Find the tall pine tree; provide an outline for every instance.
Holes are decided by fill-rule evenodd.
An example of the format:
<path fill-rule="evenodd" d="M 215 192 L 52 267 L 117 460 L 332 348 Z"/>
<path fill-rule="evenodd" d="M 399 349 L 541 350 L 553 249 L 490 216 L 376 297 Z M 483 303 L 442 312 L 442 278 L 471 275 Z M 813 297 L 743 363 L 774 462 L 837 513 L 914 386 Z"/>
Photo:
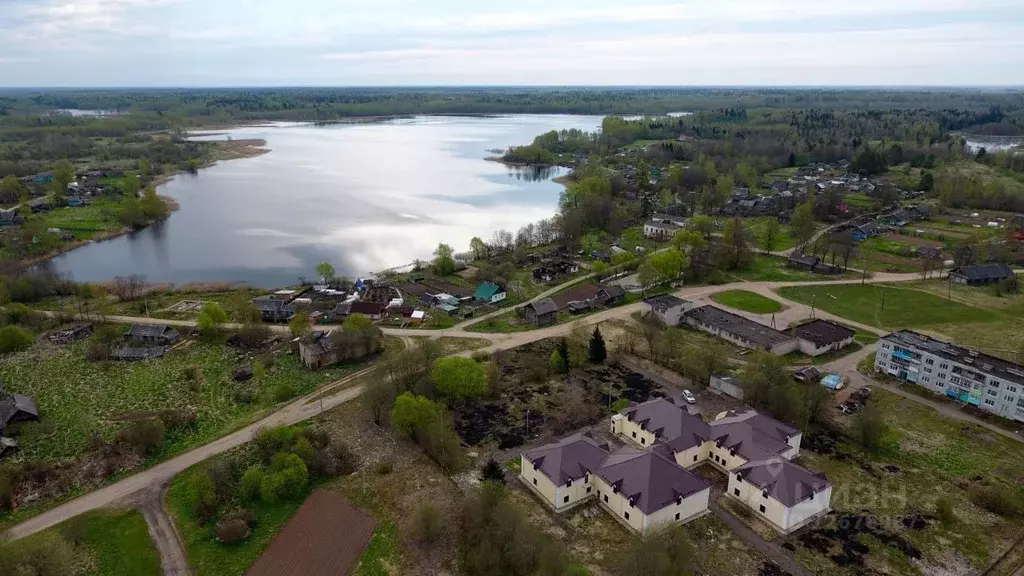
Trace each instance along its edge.
<path fill-rule="evenodd" d="M 605 342 L 601 333 L 598 327 L 595 327 L 589 345 L 589 358 L 592 364 L 603 364 L 607 357 L 607 352 Z"/>

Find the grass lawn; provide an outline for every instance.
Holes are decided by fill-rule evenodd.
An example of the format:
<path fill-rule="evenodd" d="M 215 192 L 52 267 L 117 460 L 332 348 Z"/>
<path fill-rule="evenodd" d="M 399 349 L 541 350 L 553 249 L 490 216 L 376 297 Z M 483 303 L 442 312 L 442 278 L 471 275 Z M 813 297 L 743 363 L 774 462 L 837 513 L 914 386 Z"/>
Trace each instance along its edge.
<path fill-rule="evenodd" d="M 759 250 L 764 251 L 764 239 L 767 220 L 775 220 L 775 218 L 769 217 L 759 217 L 757 218 L 745 219 L 744 223 L 753 235 L 753 246 Z M 797 245 L 797 240 L 791 233 L 791 229 L 788 225 L 780 224 L 773 244 L 772 251 L 778 251 L 787 250 Z"/>
<path fill-rule="evenodd" d="M 785 298 L 816 307 L 825 311 L 866 325 L 889 329 L 928 326 L 960 322 L 982 323 L 997 320 L 1000 316 L 994 312 L 948 300 L 927 292 L 887 286 L 866 284 L 845 284 L 841 285 L 826 285 L 785 287 L 778 290 L 779 294 Z"/>
<path fill-rule="evenodd" d="M 38 220 L 44 223 L 46 228 L 57 228 L 74 233 L 75 237 L 80 240 L 90 239 L 99 233 L 124 229 L 124 224 L 120 221 L 119 214 L 120 206 L 118 201 L 106 198 L 91 199 L 90 205 L 75 207 L 62 207 L 31 217 L 30 220 Z"/>
<path fill-rule="evenodd" d="M 728 273 L 743 280 L 755 282 L 790 282 L 813 281 L 826 281 L 830 279 L 852 278 L 856 277 L 857 273 L 847 273 L 840 275 L 826 276 L 789 268 L 786 265 L 787 259 L 779 257 L 756 254 L 752 263 L 747 269 L 733 271 Z"/>
<path fill-rule="evenodd" d="M 928 407 L 877 388 L 872 395 L 877 409 L 890 425 L 879 454 L 864 454 L 856 447 L 841 441 L 836 450 L 847 456 L 816 453 L 808 449 L 800 451 L 802 463 L 813 470 L 824 472 L 833 484 L 832 506 L 837 513 L 871 514 L 890 532 L 909 541 L 923 553 L 922 564 L 914 563 L 896 549 L 869 540 L 868 564 L 882 573 L 899 574 L 968 573 L 988 565 L 1024 527 L 1023 519 L 1008 520 L 981 509 L 970 502 L 964 486 L 974 478 L 1016 489 L 1019 497 L 1024 497 L 1020 480 L 1024 475 L 1024 445 L 973 425 L 945 417 Z M 841 567 L 829 558 L 798 546 L 798 558 L 817 575 L 850 575 L 858 573 L 856 567 Z M 949 526 L 933 517 L 939 496 L 949 499 L 957 520 Z M 908 528 L 900 520 L 915 511 L 930 517 L 920 531 Z M 842 425 L 850 425 L 851 417 L 840 417 Z"/>
<path fill-rule="evenodd" d="M 730 290 L 711 295 L 712 300 L 722 305 L 737 309 L 759 314 L 768 314 L 782 311 L 784 307 L 781 303 L 756 293 L 744 290 Z"/>
<path fill-rule="evenodd" d="M 223 345 L 191 342 L 161 359 L 135 363 L 89 362 L 84 356 L 89 340 L 61 348 L 42 343 L 29 350 L 7 358 L 0 365 L 0 375 L 7 390 L 33 396 L 42 417 L 42 424 L 22 436 L 20 457 L 31 460 L 51 460 L 75 456 L 91 448 L 90 435 L 98 433 L 109 441 L 129 418 L 169 409 L 190 409 L 196 412 L 197 422 L 190 432 L 169 432 L 163 447 L 151 460 L 159 460 L 210 441 L 247 422 L 258 412 L 277 403 L 273 396 L 274 388 L 283 384 L 290 387 L 294 396 L 310 392 L 321 384 L 334 381 L 357 367 L 348 366 L 313 372 L 304 368 L 295 354 L 280 355 L 262 380 L 237 383 L 231 380 L 232 372 L 246 359 L 240 352 Z M 182 374 L 186 366 L 198 366 L 204 378 L 197 391 L 192 390 Z M 235 401 L 235 391 L 249 387 L 256 395 L 252 404 Z"/>

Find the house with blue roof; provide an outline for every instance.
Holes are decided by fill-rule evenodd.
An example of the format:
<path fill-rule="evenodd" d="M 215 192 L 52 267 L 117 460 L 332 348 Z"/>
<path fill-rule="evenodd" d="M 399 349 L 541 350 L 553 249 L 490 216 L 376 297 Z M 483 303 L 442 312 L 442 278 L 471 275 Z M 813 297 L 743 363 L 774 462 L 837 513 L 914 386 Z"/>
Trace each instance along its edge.
<path fill-rule="evenodd" d="M 503 288 L 496 284 L 491 282 L 482 282 L 477 288 L 473 295 L 473 299 L 478 302 L 485 303 L 496 303 L 507 299 L 507 291 Z"/>

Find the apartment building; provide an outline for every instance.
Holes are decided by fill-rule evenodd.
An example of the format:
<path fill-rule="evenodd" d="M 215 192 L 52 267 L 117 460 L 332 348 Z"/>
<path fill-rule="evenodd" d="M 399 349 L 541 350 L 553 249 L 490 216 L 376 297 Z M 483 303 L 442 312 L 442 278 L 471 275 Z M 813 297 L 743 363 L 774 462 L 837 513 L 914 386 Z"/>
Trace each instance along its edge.
<path fill-rule="evenodd" d="M 905 381 L 915 383 L 936 394 L 944 395 L 1012 420 L 1024 422 L 1024 366 L 908 330 L 902 330 L 888 335 L 879 340 L 875 366 L 876 371 L 888 374 Z"/>

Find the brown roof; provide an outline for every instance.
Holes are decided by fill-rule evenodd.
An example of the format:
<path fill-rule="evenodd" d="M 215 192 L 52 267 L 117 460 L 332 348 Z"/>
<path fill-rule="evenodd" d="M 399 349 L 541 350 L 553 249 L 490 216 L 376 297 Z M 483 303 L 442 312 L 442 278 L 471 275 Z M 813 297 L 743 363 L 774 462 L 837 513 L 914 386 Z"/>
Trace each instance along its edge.
<path fill-rule="evenodd" d="M 353 570 L 371 539 L 377 524 L 375 519 L 356 509 L 340 494 L 319 489 L 307 499 L 292 518 L 277 534 L 265 552 L 247 572 L 245 576 L 345 576 Z"/>

